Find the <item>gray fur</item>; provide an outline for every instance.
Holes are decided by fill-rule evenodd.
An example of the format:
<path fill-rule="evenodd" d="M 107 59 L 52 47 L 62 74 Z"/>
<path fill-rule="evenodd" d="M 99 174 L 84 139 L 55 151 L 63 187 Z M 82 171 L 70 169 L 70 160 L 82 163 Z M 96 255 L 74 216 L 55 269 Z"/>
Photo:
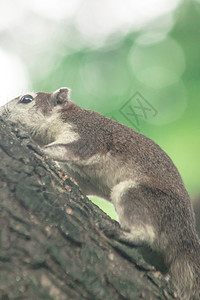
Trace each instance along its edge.
<path fill-rule="evenodd" d="M 129 128 L 92 111 L 84 110 L 70 101 L 70 89 L 62 88 L 51 94 L 47 93 L 36 93 L 33 102 L 27 104 L 19 103 L 20 97 L 16 98 L 0 109 L 0 115 L 24 126 L 35 141 L 43 147 L 44 151 L 64 168 L 70 176 L 74 177 L 86 194 L 99 196 L 106 199 L 114 204 L 121 225 L 126 231 L 121 237 L 138 245 L 146 243 L 163 255 L 173 281 L 176 285 L 180 296 L 184 299 L 200 300 L 200 242 L 195 229 L 194 215 L 189 197 L 179 173 L 172 161 L 164 151 L 150 139 Z"/>

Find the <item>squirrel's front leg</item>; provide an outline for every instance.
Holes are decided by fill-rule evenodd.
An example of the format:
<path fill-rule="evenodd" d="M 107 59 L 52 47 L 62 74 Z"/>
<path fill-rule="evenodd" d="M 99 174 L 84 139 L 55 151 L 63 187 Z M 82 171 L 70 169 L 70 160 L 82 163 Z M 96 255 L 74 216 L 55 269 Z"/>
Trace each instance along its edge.
<path fill-rule="evenodd" d="M 109 200 L 109 191 L 106 187 L 102 186 L 101 182 L 99 180 L 96 175 L 96 173 L 100 173 L 95 171 L 95 166 L 97 169 L 97 164 L 94 155 L 92 160 L 88 159 L 88 147 L 84 146 L 80 147 L 80 144 L 62 144 L 54 142 L 54 143 L 47 145 L 43 148 L 44 152 L 55 161 L 57 161 L 61 168 L 65 170 L 67 174 L 75 179 L 83 192 L 87 195 L 95 195 Z"/>
<path fill-rule="evenodd" d="M 65 145 L 54 142 L 48 145 L 44 146 L 43 151 L 44 149 L 45 154 L 50 157 L 54 160 L 60 162 L 69 162 L 74 160 L 75 158 L 73 154 L 67 147 L 67 145 Z"/>
<path fill-rule="evenodd" d="M 64 143 L 60 137 L 57 137 L 59 138 L 55 141 L 49 144 L 45 145 L 43 149 L 46 154 L 54 160 L 60 162 L 66 162 L 70 163 L 71 162 L 81 166 L 82 165 L 90 164 L 89 159 L 90 158 L 94 156 L 94 153 L 92 153 L 93 149 L 91 150 L 90 146 L 89 141 L 80 139 L 74 140 L 72 138 L 72 142 L 69 142 L 70 138 L 71 137 L 68 137 L 68 141 L 66 137 L 65 136 Z"/>

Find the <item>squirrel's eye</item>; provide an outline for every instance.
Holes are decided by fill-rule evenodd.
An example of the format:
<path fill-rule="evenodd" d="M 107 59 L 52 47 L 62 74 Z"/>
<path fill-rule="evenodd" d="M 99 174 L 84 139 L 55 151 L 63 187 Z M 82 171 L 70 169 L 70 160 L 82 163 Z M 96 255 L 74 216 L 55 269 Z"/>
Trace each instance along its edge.
<path fill-rule="evenodd" d="M 25 104 L 29 103 L 33 101 L 33 97 L 30 95 L 25 95 L 20 99 L 19 103 L 24 103 Z"/>

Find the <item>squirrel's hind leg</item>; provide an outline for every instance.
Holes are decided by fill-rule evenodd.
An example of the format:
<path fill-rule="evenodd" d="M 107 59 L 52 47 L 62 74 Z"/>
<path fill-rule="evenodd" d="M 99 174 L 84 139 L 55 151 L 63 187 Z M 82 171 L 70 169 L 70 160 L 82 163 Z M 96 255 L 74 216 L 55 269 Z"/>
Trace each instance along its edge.
<path fill-rule="evenodd" d="M 154 243 L 156 235 L 156 228 L 152 213 L 149 208 L 147 203 L 148 199 L 145 198 L 144 186 L 136 181 L 132 180 L 128 180 L 118 183 L 112 190 L 111 195 L 111 199 L 117 213 L 121 227 L 125 230 L 120 235 L 119 239 L 125 242 L 132 243 L 139 246 L 146 244 L 151 246 Z"/>

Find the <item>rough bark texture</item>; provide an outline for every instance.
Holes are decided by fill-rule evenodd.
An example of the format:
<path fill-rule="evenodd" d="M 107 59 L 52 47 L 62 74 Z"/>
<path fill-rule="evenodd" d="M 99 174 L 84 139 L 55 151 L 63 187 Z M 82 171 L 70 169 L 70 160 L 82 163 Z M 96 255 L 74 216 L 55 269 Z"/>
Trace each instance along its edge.
<path fill-rule="evenodd" d="M 100 228 L 99 224 L 118 226 L 117 222 L 113 221 L 103 212 L 82 194 L 75 182 L 62 173 L 51 160 L 45 158 L 39 148 L 30 141 L 24 132 L 0 119 L 0 296 L 0 300 L 13 299 L 79 299 L 102 299 L 106 300 L 119 299 L 175 299 L 172 290 L 168 284 L 154 268 L 145 262 L 137 249 L 108 238 Z"/>

